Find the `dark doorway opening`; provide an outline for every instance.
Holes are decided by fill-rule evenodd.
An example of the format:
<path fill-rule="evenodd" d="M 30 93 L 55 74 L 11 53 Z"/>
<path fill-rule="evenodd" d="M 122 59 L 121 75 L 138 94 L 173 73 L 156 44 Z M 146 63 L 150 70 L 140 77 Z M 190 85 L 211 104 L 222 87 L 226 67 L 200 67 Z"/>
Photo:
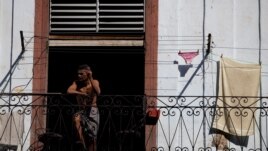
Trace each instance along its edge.
<path fill-rule="evenodd" d="M 77 67 L 81 64 L 88 64 L 92 69 L 94 78 L 99 80 L 101 89 L 101 97 L 104 101 L 103 96 L 107 97 L 118 96 L 123 96 L 134 105 L 141 106 L 133 110 L 133 107 L 129 113 L 131 113 L 143 111 L 143 101 L 135 102 L 137 96 L 143 96 L 144 92 L 144 47 L 64 47 L 50 47 L 49 52 L 48 88 L 48 92 L 59 92 L 65 94 L 68 87 L 77 76 Z M 138 137 L 136 138 L 131 135 L 124 137 L 124 144 L 115 145 L 116 142 L 108 142 L 116 139 L 106 137 L 117 137 L 118 130 L 121 132 L 129 126 L 129 122 L 126 122 L 126 120 L 132 119 L 133 114 L 125 115 L 121 117 L 109 111 L 103 111 L 101 115 L 100 126 L 100 130 L 99 134 L 103 134 L 99 140 L 98 150 L 114 150 L 118 151 L 122 148 L 126 150 L 139 150 L 141 151 L 145 149 L 144 138 L 145 140 L 144 125 L 140 125 L 138 132 Z M 68 150 L 72 151 L 77 150 L 74 143 L 76 140 L 76 135 L 73 128 L 72 118 L 68 111 L 71 108 L 61 108 L 60 111 L 50 112 L 54 114 L 48 114 L 47 119 L 47 127 L 49 130 L 63 135 L 63 139 L 58 147 L 62 150 Z M 117 127 L 115 131 L 110 131 L 111 127 L 101 124 L 106 123 L 109 115 L 109 121 L 112 121 L 114 126 Z M 141 113 L 140 115 L 136 116 L 134 121 L 140 121 L 143 117 Z M 63 106 L 69 103 L 76 103 L 71 101 L 69 102 L 62 101 L 59 103 Z M 122 101 L 121 105 L 128 105 L 130 104 Z M 103 102 L 99 101 L 98 105 L 103 105 Z M 133 123 L 137 125 L 141 123 Z M 110 135 L 105 136 L 106 133 Z"/>

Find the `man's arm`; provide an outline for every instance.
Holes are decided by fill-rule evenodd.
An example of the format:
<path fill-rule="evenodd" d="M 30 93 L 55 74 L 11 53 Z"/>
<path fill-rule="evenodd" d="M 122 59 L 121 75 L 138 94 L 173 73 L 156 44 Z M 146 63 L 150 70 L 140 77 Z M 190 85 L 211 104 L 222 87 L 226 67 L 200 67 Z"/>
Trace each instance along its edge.
<path fill-rule="evenodd" d="M 77 86 L 75 82 L 74 82 L 68 87 L 67 92 L 69 94 L 75 94 L 86 95 L 86 93 L 75 90 L 77 89 Z"/>
<path fill-rule="evenodd" d="M 99 85 L 99 81 L 97 80 L 90 79 L 92 85 L 94 89 L 98 96 L 99 94 L 100 96 L 101 91 Z"/>
<path fill-rule="evenodd" d="M 93 87 L 93 88 L 97 95 L 99 95 L 101 92 L 99 85 L 99 81 L 94 79 L 93 78 L 92 73 L 93 75 L 92 71 L 89 71 L 89 73 L 88 77 Z"/>

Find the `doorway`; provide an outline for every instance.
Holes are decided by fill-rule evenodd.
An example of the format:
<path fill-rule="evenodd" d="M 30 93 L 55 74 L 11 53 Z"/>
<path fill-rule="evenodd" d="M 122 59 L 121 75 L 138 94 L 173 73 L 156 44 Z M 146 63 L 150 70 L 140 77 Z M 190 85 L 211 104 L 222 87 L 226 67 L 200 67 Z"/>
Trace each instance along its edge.
<path fill-rule="evenodd" d="M 49 52 L 48 84 L 48 92 L 59 92 L 65 94 L 68 87 L 77 76 L 77 67 L 81 64 L 88 64 L 92 70 L 94 78 L 99 80 L 101 89 L 101 98 L 119 96 L 124 96 L 129 101 L 135 100 L 137 96 L 143 96 L 144 92 L 144 72 L 145 62 L 144 47 L 50 47 Z M 140 125 L 138 132 L 139 135 L 136 139 L 131 135 L 125 139 L 131 141 L 124 141 L 124 144 L 115 144 L 119 141 L 111 142 L 108 141 L 115 140 L 114 138 L 110 139 L 106 137 L 117 137 L 116 133 L 122 129 L 117 128 L 112 134 L 110 130 L 112 128 L 102 123 L 107 123 L 107 120 L 111 120 L 116 128 L 117 126 L 127 128 L 128 122 L 122 122 L 122 118 L 118 118 L 118 114 L 111 113 L 111 111 L 103 111 L 101 115 L 99 134 L 102 134 L 98 144 L 106 144 L 98 146 L 98 150 L 141 150 L 141 151 L 145 149 L 144 141 L 145 137 L 144 130 L 144 126 Z M 74 145 L 76 135 L 73 128 L 71 119 L 67 109 L 61 109 L 47 116 L 47 128 L 55 132 L 62 134 L 64 139 L 58 147 L 62 150 L 68 150 L 72 151 L 76 150 Z M 138 104 L 134 104 L 141 107 L 134 110 L 143 111 L 143 103 L 142 101 Z M 135 121 L 140 121 L 144 116 L 137 116 Z M 124 116 L 123 121 L 133 117 Z M 66 105 L 67 102 L 61 101 L 62 106 Z M 57 113 L 61 115 L 61 117 L 55 116 Z M 98 105 L 103 105 L 103 102 L 99 102 Z M 111 134 L 108 136 L 103 136 L 107 133 Z"/>

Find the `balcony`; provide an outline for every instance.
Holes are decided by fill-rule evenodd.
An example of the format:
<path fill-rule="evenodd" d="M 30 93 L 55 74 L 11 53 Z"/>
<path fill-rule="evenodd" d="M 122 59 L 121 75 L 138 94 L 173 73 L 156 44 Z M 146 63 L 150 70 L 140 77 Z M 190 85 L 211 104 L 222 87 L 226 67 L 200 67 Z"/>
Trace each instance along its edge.
<path fill-rule="evenodd" d="M 238 134 L 231 137 L 233 138 L 226 137 L 228 150 L 236 151 L 237 150 L 267 150 L 268 138 L 268 103 L 267 105 L 268 97 L 228 97 L 235 106 L 225 105 L 216 107 L 216 101 L 222 101 L 223 97 L 207 96 L 187 96 L 183 97 L 171 96 L 99 96 L 98 103 L 100 114 L 100 123 L 97 146 L 98 151 L 115 151 L 154 150 L 169 151 L 174 150 L 178 151 L 217 150 L 213 143 L 217 138 L 218 133 L 214 133 L 212 127 L 213 119 L 218 116 L 224 115 L 235 115 L 230 119 L 238 119 L 234 122 L 243 128 L 247 119 L 253 132 L 250 134 L 241 135 L 240 131 L 234 131 Z M 76 136 L 72 119 L 73 114 L 77 112 L 78 106 L 72 95 L 60 94 L 10 94 L 6 93 L 0 95 L 0 121 L 1 125 L 0 132 L 0 150 L 16 150 L 16 149 L 36 151 L 41 150 L 66 151 L 68 150 L 73 151 L 77 150 L 75 142 Z M 155 113 L 155 109 L 160 111 L 159 117 Z M 244 104 L 254 100 L 249 106 Z M 155 143 L 150 144 L 151 140 L 155 140 Z"/>

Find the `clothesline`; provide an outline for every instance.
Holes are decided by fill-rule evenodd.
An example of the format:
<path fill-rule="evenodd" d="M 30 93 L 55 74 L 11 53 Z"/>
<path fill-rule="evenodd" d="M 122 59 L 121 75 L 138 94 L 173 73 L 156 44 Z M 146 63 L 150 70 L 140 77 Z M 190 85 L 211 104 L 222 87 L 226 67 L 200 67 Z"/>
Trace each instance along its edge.
<path fill-rule="evenodd" d="M 252 64 L 253 63 L 254 64 L 258 64 L 258 62 L 245 61 L 245 60 L 238 59 L 234 59 L 228 56 L 228 58 L 229 58 L 235 61 L 235 60 L 243 63 L 247 63 Z M 219 57 L 225 56 L 223 54 L 219 55 L 212 52 L 209 54 Z M 211 59 L 209 60 L 213 60 L 213 61 L 215 60 Z"/>

